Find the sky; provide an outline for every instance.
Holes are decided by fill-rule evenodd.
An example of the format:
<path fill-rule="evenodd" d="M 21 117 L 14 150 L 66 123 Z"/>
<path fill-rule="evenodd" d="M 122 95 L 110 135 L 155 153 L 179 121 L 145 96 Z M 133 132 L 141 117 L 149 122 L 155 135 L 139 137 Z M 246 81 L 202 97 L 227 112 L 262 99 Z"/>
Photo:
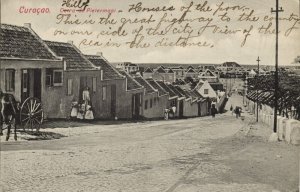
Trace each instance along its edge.
<path fill-rule="evenodd" d="M 228 14 L 231 18 L 231 22 L 220 22 L 216 16 L 212 16 L 212 12 L 200 12 L 194 11 L 187 13 L 187 18 L 198 18 L 200 17 L 213 18 L 213 23 L 223 29 L 227 26 L 228 28 L 244 30 L 249 29 L 252 24 L 254 28 L 247 38 L 246 44 L 242 47 L 241 46 L 244 36 L 241 32 L 232 35 L 214 34 L 208 30 L 199 37 L 188 40 L 193 43 L 207 41 L 214 45 L 212 48 L 192 46 L 190 47 L 157 47 L 151 46 L 148 48 L 130 48 L 124 45 L 116 47 L 83 46 L 79 46 L 83 39 L 104 42 L 111 40 L 111 42 L 122 42 L 131 41 L 135 38 L 130 32 L 136 28 L 139 28 L 140 24 L 127 25 L 124 27 L 130 35 L 123 37 L 95 36 L 95 34 L 110 27 L 115 30 L 120 25 L 75 25 L 58 23 L 57 15 L 59 14 L 64 0 L 1 0 L 1 23 L 17 25 L 23 26 L 26 23 L 31 23 L 32 28 L 42 39 L 49 40 L 66 42 L 71 40 L 84 54 L 94 54 L 98 52 L 102 52 L 105 58 L 111 62 L 157 63 L 208 63 L 219 64 L 228 61 L 234 61 L 240 64 L 256 64 L 257 57 L 260 57 L 262 65 L 274 65 L 275 61 L 275 35 L 265 34 L 258 33 L 257 27 L 265 25 L 269 22 L 261 22 L 262 18 L 266 15 L 270 17 L 275 15 L 271 13 L 271 8 L 275 8 L 275 0 L 210 0 L 206 3 L 214 10 L 223 2 L 224 7 L 237 5 L 244 6 L 255 11 L 254 15 L 261 18 L 258 22 L 240 22 L 234 21 L 241 12 L 235 11 L 229 11 Z M 170 18 L 178 18 L 183 14 L 179 12 L 180 7 L 189 5 L 192 0 L 154 0 L 150 1 L 138 0 L 90 0 L 88 7 L 98 9 L 115 9 L 117 13 L 112 13 L 112 17 L 118 21 L 122 18 L 147 18 L 152 14 L 155 19 L 159 20 L 165 12 L 140 12 L 136 13 L 132 12 L 128 13 L 129 5 L 141 2 L 144 7 L 156 7 L 158 6 L 175 7 L 176 11 L 168 12 Z M 294 59 L 300 54 L 300 29 L 295 29 L 287 38 L 283 33 L 295 22 L 294 21 L 280 21 L 279 48 L 279 65 L 287 65 L 292 63 Z M 281 0 L 280 5 L 284 10 L 279 16 L 287 18 L 293 13 L 297 19 L 300 11 L 298 0 Z M 80 31 L 88 30 L 93 32 L 92 36 L 76 35 L 54 35 L 56 30 L 62 30 L 69 33 L 73 29 Z M 81 19 L 88 18 L 98 19 L 100 17 L 107 17 L 107 13 L 78 13 L 71 16 Z M 33 13 L 20 13 L 20 7 L 29 8 L 48 8 L 50 13 L 39 14 Z M 145 42 L 149 42 L 154 44 L 162 38 L 161 36 L 145 36 Z M 167 38 L 171 41 L 175 41 L 180 36 L 172 34 L 168 34 L 162 37 Z M 206 22 L 199 23 L 190 23 L 192 29 L 197 29 Z M 194 4 L 203 4 L 206 0 L 193 0 Z M 300 28 L 300 22 L 296 22 L 295 27 Z M 220 11 L 215 15 L 225 13 Z M 272 31 L 276 23 L 273 22 Z M 157 22 L 152 25 L 156 26 Z"/>

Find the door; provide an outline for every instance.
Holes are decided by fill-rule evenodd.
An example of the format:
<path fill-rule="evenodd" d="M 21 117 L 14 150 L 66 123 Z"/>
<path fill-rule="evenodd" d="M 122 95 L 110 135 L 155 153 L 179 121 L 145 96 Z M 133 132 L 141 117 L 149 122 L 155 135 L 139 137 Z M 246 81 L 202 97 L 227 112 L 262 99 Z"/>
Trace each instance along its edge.
<path fill-rule="evenodd" d="M 41 69 L 34 69 L 32 75 L 33 73 L 33 80 L 34 78 L 33 85 L 33 93 L 32 95 L 40 100 L 41 100 Z"/>
<path fill-rule="evenodd" d="M 22 69 L 21 73 L 22 77 L 21 88 L 21 102 L 22 102 L 29 97 L 35 97 L 41 100 L 41 69 Z"/>
<path fill-rule="evenodd" d="M 201 116 L 201 102 L 198 102 L 198 116 Z"/>
<path fill-rule="evenodd" d="M 111 114 L 113 118 L 116 117 L 116 85 L 111 85 Z"/>
<path fill-rule="evenodd" d="M 140 105 L 141 95 L 139 94 L 133 94 L 132 97 L 132 115 L 133 119 L 138 119 L 140 115 Z"/>
<path fill-rule="evenodd" d="M 180 100 L 179 103 L 179 117 L 182 118 L 183 116 L 183 106 L 184 108 L 183 104 L 183 100 Z"/>
<path fill-rule="evenodd" d="M 23 69 L 21 73 L 22 73 L 21 86 L 21 102 L 23 103 L 24 100 L 29 97 L 29 74 L 27 69 Z"/>

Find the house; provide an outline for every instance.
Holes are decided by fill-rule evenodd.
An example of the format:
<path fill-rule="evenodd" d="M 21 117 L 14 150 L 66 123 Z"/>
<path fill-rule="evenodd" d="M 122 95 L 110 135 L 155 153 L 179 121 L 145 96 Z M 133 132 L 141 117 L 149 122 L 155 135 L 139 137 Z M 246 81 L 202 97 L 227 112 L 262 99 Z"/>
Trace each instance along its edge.
<path fill-rule="evenodd" d="M 156 81 L 163 90 L 169 94 L 168 102 L 167 104 L 167 108 L 171 108 L 172 106 L 176 106 L 174 107 L 178 108 L 177 104 L 178 105 L 177 99 L 178 101 L 178 95 L 168 87 L 166 83 L 162 81 Z"/>
<path fill-rule="evenodd" d="M 64 115 L 58 113 L 56 118 L 65 118 L 69 117 L 70 113 L 70 109 L 72 105 L 72 101 L 76 101 L 82 103 L 83 98 L 82 94 L 84 89 L 89 86 L 90 92 L 91 104 L 94 109 L 95 113 L 94 114 L 95 118 L 100 118 L 99 113 L 99 109 L 98 100 L 100 92 L 98 87 L 103 77 L 103 72 L 100 67 L 97 67 L 82 54 L 79 49 L 70 42 L 66 43 L 62 42 L 48 41 L 44 41 L 47 45 L 54 53 L 60 57 L 62 57 L 65 63 L 63 79 L 64 79 L 64 91 L 61 92 L 65 95 L 60 97 L 58 97 L 61 101 L 58 99 L 54 100 L 52 95 L 49 99 L 55 102 L 62 102 L 66 109 Z M 55 78 L 52 79 L 50 75 L 47 75 L 47 85 L 50 89 L 55 82 Z M 52 69 L 47 69 L 46 73 L 51 74 Z M 54 105 L 51 110 L 55 111 Z"/>
<path fill-rule="evenodd" d="M 253 70 L 255 69 L 251 69 L 250 73 L 249 71 L 248 73 L 248 77 L 252 78 L 256 76 L 258 74 Z"/>
<path fill-rule="evenodd" d="M 132 73 L 140 71 L 139 70 L 139 66 L 136 64 L 129 62 L 121 62 L 117 63 L 112 63 L 113 66 L 117 69 L 125 71 L 128 73 Z"/>
<path fill-rule="evenodd" d="M 175 73 L 172 69 L 168 69 L 162 66 L 161 66 L 156 69 L 155 69 L 153 73 L 152 78 L 159 81 L 163 81 L 171 83 L 175 82 L 176 78 L 176 74 Z"/>
<path fill-rule="evenodd" d="M 152 78 L 153 72 L 153 70 L 149 68 L 145 68 L 147 69 L 143 72 L 143 76 L 145 79 L 149 79 Z"/>
<path fill-rule="evenodd" d="M 96 55 L 84 55 L 90 61 L 97 67 L 101 67 L 102 79 L 97 79 L 97 86 L 94 91 L 97 96 L 95 99 L 93 108 L 94 108 L 96 118 L 105 119 L 127 119 L 132 118 L 132 115 L 127 111 L 131 111 L 131 105 L 132 100 L 128 100 L 124 99 L 124 95 L 127 95 L 126 83 L 127 81 L 126 77 L 113 67 L 101 54 Z M 129 93 L 129 98 L 131 95 Z"/>
<path fill-rule="evenodd" d="M 190 68 L 192 67 L 188 68 L 185 74 L 185 78 L 197 78 L 198 77 L 198 73 L 192 68 Z"/>
<path fill-rule="evenodd" d="M 134 77 L 134 79 L 145 88 L 144 93 L 142 99 L 142 108 L 141 113 L 143 117 L 148 119 L 159 118 L 163 118 L 164 116 L 164 109 L 166 108 L 168 99 L 167 94 L 166 93 L 164 98 L 163 96 L 159 94 L 159 90 L 153 87 L 152 84 L 156 84 L 157 83 L 153 80 L 149 82 L 140 76 Z"/>
<path fill-rule="evenodd" d="M 122 75 L 126 77 L 126 85 L 125 83 L 126 90 L 126 94 L 124 94 L 121 101 L 119 101 L 124 103 L 122 113 L 122 117 L 125 117 L 129 119 L 140 119 L 142 116 L 142 110 L 143 104 L 142 104 L 144 92 L 144 87 L 134 79 L 131 75 L 124 71 L 119 71 Z"/>
<path fill-rule="evenodd" d="M 180 67 L 171 67 L 171 68 L 175 73 L 176 80 L 177 79 L 184 79 L 185 75 L 184 76 L 185 72 L 184 74 L 185 71 L 183 67 L 179 66 Z"/>
<path fill-rule="evenodd" d="M 156 117 L 160 117 L 162 111 L 163 112 L 168 107 L 169 97 L 169 93 L 164 90 L 159 84 L 158 82 L 152 79 L 146 79 L 149 84 L 156 90 L 158 91 L 158 95 L 157 99 L 153 101 L 156 109 L 157 111 Z"/>
<path fill-rule="evenodd" d="M 218 76 L 213 72 L 209 69 L 207 69 L 203 72 L 200 72 L 198 76 L 198 79 L 204 81 L 206 81 L 206 79 L 209 83 L 214 82 L 214 83 L 218 82 Z"/>
<path fill-rule="evenodd" d="M 63 106 L 65 93 L 64 84 L 66 83 L 64 79 L 64 60 L 53 52 L 47 45 L 31 28 L 31 24 L 26 24 L 23 26 L 18 26 L 5 24 L 1 24 L 0 53 L 0 87 L 3 92 L 13 94 L 17 101 L 23 102 L 29 97 L 37 97 L 43 104 L 44 117 L 59 117 L 60 115 L 64 115 L 65 108 Z"/>
<path fill-rule="evenodd" d="M 202 97 L 207 98 L 217 98 L 217 95 L 213 88 L 211 87 L 208 81 L 199 81 L 199 82 L 196 86 L 195 88 Z"/>

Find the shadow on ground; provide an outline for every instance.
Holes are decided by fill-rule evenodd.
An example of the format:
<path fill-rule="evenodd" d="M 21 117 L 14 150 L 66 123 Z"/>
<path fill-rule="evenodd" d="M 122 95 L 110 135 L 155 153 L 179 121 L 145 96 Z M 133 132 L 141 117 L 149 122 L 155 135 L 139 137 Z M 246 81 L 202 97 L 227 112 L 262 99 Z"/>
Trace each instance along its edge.
<path fill-rule="evenodd" d="M 59 139 L 67 136 L 57 133 L 50 132 L 44 131 L 38 131 L 40 132 L 32 131 L 20 131 L 18 135 L 20 138 L 25 140 L 32 141 L 37 140 L 35 141 L 42 140 L 46 140 Z"/>

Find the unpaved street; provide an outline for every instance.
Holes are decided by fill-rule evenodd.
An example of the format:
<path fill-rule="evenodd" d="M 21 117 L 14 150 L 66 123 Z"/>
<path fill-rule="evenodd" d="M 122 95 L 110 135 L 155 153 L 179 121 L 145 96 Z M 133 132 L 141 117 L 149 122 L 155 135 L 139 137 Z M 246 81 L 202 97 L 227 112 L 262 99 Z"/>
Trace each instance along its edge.
<path fill-rule="evenodd" d="M 136 123 L 127 123 L 115 125 L 94 125 L 68 128 L 52 129 L 48 130 L 67 136 L 56 140 L 4 142 L 1 137 L 1 186 L 3 191 L 20 191 L 25 192 L 60 191 L 139 192 L 154 192 L 241 191 L 271 191 L 275 189 L 282 191 L 295 191 L 298 185 L 297 156 L 297 148 L 283 143 L 277 144 L 268 143 L 262 138 L 257 136 L 245 137 L 243 133 L 247 128 L 249 122 L 237 119 L 229 112 L 215 117 L 205 117 L 182 120 L 159 121 Z M 275 172 L 282 171 L 278 176 L 271 177 Z M 272 166 L 276 166 L 273 171 Z"/>

